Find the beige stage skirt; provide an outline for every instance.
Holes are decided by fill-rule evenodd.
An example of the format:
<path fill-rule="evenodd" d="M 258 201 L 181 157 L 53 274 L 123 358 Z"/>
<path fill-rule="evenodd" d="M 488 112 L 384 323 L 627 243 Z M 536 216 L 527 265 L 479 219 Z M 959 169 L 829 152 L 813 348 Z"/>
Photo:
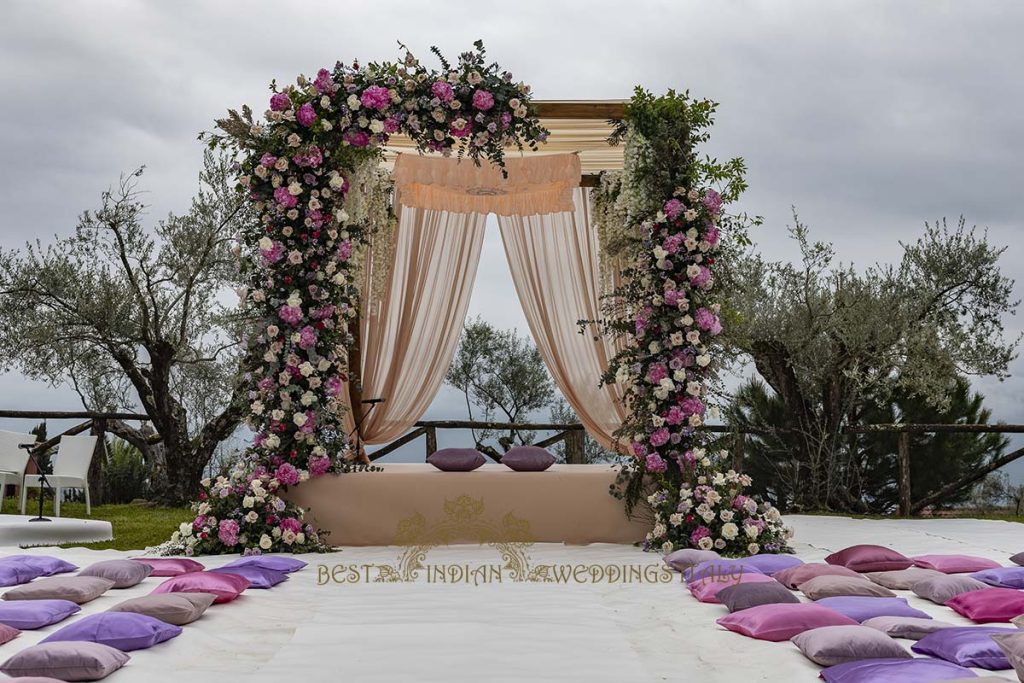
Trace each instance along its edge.
<path fill-rule="evenodd" d="M 617 469 L 609 465 L 555 465 L 543 472 L 517 472 L 498 464 L 485 465 L 471 472 L 443 472 L 428 464 L 398 463 L 381 465 L 384 471 L 322 476 L 292 488 L 285 497 L 310 511 L 306 514 L 319 528 L 331 531 L 327 541 L 335 546 L 424 545 L 513 541 L 579 543 L 634 543 L 643 539 L 651 523 L 626 517 L 623 502 L 610 495 L 609 486 L 615 481 Z"/>

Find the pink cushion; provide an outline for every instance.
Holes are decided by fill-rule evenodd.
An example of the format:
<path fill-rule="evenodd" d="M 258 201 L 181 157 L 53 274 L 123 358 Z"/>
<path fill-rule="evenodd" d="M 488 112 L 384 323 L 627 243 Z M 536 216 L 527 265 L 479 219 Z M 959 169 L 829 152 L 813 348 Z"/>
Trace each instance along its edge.
<path fill-rule="evenodd" d="M 822 575 L 838 575 L 868 580 L 856 572 L 841 566 L 819 563 L 809 563 L 788 568 L 776 573 L 772 576 L 789 589 L 798 589 L 800 584 Z"/>
<path fill-rule="evenodd" d="M 914 564 L 913 560 L 891 549 L 876 545 L 854 545 L 827 556 L 824 560 L 829 564 L 842 566 L 857 572 L 880 572 L 906 569 Z"/>
<path fill-rule="evenodd" d="M 719 604 L 717 597 L 718 592 L 725 588 L 743 583 L 751 583 L 776 582 L 773 578 L 757 573 L 742 573 L 744 574 L 712 576 L 689 583 L 688 587 L 692 595 L 701 602 Z"/>
<path fill-rule="evenodd" d="M 132 558 L 134 561 L 142 563 L 154 568 L 150 576 L 157 577 L 167 577 L 176 576 L 187 573 L 204 571 L 205 566 L 196 561 L 185 558 Z"/>
<path fill-rule="evenodd" d="M 1024 614 L 1024 591 L 1006 588 L 988 588 L 981 590 L 973 591 L 960 594 L 946 602 L 946 606 L 950 607 L 960 614 L 978 623 L 1007 622 L 1020 615 Z"/>
<path fill-rule="evenodd" d="M 922 555 L 911 558 L 914 562 L 915 566 L 927 569 L 932 569 L 947 574 L 966 573 L 1001 567 L 1000 563 L 984 558 L 970 555 L 950 554 L 934 554 L 930 555 Z"/>
<path fill-rule="evenodd" d="M 235 599 L 250 585 L 247 579 L 237 574 L 200 572 L 191 572 L 167 579 L 150 593 L 157 594 L 178 592 L 195 593 L 209 593 L 216 596 L 215 603 L 225 603 Z"/>
<path fill-rule="evenodd" d="M 840 625 L 857 625 L 856 621 L 831 609 L 810 603 L 798 604 L 770 604 L 757 606 L 730 614 L 717 620 L 717 623 L 727 629 L 753 638 L 776 642 L 788 640 L 800 633 L 815 628 Z"/>
<path fill-rule="evenodd" d="M 17 637 L 21 632 L 17 629 L 2 623 L 0 623 L 0 644 L 6 643 Z"/>

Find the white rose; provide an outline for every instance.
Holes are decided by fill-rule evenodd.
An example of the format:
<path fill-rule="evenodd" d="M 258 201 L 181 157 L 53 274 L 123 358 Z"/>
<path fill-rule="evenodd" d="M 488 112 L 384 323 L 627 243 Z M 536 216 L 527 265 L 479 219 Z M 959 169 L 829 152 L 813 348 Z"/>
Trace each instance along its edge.
<path fill-rule="evenodd" d="M 697 356 L 696 360 L 697 364 L 701 367 L 705 367 L 709 365 L 711 361 L 710 355 L 703 354 L 698 356 Z"/>
<path fill-rule="evenodd" d="M 301 185 L 297 182 L 293 182 L 288 185 L 288 191 L 290 195 L 296 196 L 302 193 L 303 189 Z"/>
<path fill-rule="evenodd" d="M 273 542 L 270 536 L 263 534 L 260 539 L 259 544 L 260 548 L 264 550 L 268 550 L 273 546 Z"/>
<path fill-rule="evenodd" d="M 293 416 L 293 421 L 298 427 L 302 427 L 304 425 L 308 422 L 308 417 L 303 413 L 295 413 Z"/>
<path fill-rule="evenodd" d="M 709 537 L 703 537 L 698 542 L 698 547 L 702 550 L 711 550 L 714 545 L 714 541 Z"/>
<path fill-rule="evenodd" d="M 253 496 L 245 496 L 242 503 L 244 508 L 252 508 L 255 502 Z"/>
<path fill-rule="evenodd" d="M 723 525 L 721 532 L 722 537 L 727 540 L 732 540 L 736 538 L 738 534 L 739 530 L 736 524 L 730 522 Z"/>
<path fill-rule="evenodd" d="M 273 249 L 273 241 L 269 237 L 265 236 L 260 239 L 258 244 L 260 249 L 264 251 L 268 251 Z"/>
<path fill-rule="evenodd" d="M 354 94 L 352 94 L 347 98 L 346 103 L 349 109 L 354 110 L 358 110 L 361 105 L 360 99 Z"/>
<path fill-rule="evenodd" d="M 251 511 L 246 514 L 245 518 L 248 523 L 255 523 L 259 518 L 258 514 L 254 511 Z"/>
<path fill-rule="evenodd" d="M 384 128 L 383 122 L 377 119 L 375 119 L 370 122 L 369 129 L 374 133 L 379 133 L 383 132 Z"/>

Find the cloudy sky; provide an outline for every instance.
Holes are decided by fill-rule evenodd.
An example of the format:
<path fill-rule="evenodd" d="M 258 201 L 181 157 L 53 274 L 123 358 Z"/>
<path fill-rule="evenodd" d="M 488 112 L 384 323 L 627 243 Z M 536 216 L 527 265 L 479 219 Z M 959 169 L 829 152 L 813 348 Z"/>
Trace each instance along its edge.
<path fill-rule="evenodd" d="M 1023 112 L 1024 3 L 1007 1 L 767 2 L 548 0 L 499 3 L 459 0 L 370 2 L 305 0 L 188 2 L 5 0 L 0 25 L 0 206 L 0 244 L 6 247 L 71 231 L 77 218 L 119 174 L 144 164 L 153 217 L 185 208 L 194 189 L 202 152 L 195 136 L 228 108 L 248 103 L 261 111 L 270 79 L 287 82 L 338 61 L 394 59 L 399 39 L 426 61 L 432 43 L 453 56 L 482 37 L 492 57 L 531 84 L 540 99 L 626 98 L 637 83 L 652 90 L 683 89 L 721 102 L 711 153 L 747 158 L 751 188 L 742 207 L 767 219 L 755 236 L 760 249 L 775 259 L 795 256 L 785 234 L 794 205 L 817 237 L 833 241 L 842 260 L 863 264 L 898 260 L 901 242 L 916 239 L 924 221 L 964 214 L 969 222 L 988 227 L 993 241 L 1008 246 L 1003 267 L 1017 281 L 1024 279 Z M 500 325 L 525 328 L 495 229 L 491 229 L 470 310 Z M 50 409 L 79 407 L 73 394 L 0 375 L 0 407 Z M 1009 382 L 977 381 L 998 421 L 1024 424 L 1024 364 L 1018 361 Z M 428 417 L 462 417 L 459 401 L 442 393 Z M 1005 321 L 1013 333 L 1023 328 L 1019 316 Z M 1024 481 L 1024 461 L 1012 473 Z M 0 429 L 20 426 L 0 420 Z"/>

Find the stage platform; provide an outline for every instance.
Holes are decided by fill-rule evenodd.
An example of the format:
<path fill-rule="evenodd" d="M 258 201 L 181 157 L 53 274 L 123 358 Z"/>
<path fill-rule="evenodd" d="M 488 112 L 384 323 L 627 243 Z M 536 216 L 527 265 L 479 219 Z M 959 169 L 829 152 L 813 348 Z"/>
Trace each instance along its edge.
<path fill-rule="evenodd" d="M 429 545 L 512 541 L 578 544 L 603 543 L 631 544 L 643 540 L 650 527 L 648 522 L 626 518 L 623 502 L 608 493 L 619 471 L 611 465 L 554 465 L 544 472 L 517 472 L 499 464 L 485 465 L 471 472 L 442 472 L 431 465 L 414 463 L 382 464 L 383 471 L 329 475 L 304 482 L 287 493 L 289 499 L 310 511 L 309 516 L 319 528 L 329 530 L 328 542 L 338 546 Z"/>
<path fill-rule="evenodd" d="M 112 525 L 106 521 L 60 517 L 50 517 L 50 522 L 30 522 L 31 516 L 7 514 L 0 514 L 0 546 L 11 547 L 45 545 L 52 545 L 77 542 L 83 543 L 105 541 L 113 539 Z"/>

